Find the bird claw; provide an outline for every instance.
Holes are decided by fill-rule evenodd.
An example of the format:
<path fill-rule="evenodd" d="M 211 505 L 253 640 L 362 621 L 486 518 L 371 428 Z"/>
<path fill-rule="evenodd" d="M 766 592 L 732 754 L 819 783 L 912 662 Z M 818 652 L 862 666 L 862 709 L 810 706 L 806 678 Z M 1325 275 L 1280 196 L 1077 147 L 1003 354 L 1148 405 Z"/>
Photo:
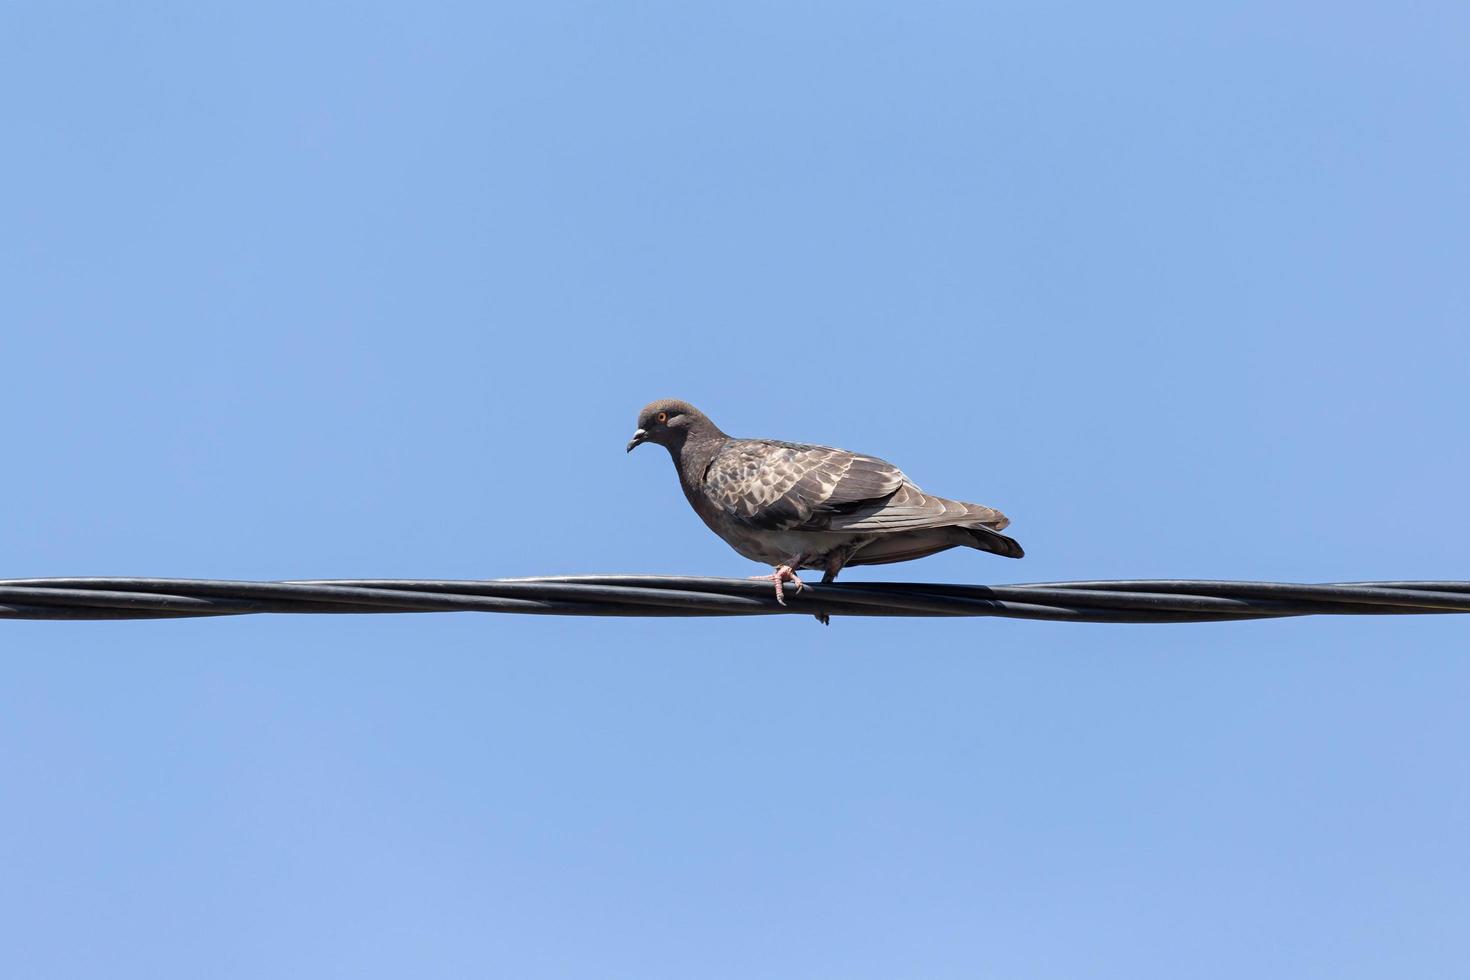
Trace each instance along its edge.
<path fill-rule="evenodd" d="M 786 605 L 784 597 L 783 582 L 789 582 L 795 586 L 794 592 L 799 593 L 804 588 L 804 584 L 791 566 L 783 565 L 777 568 L 774 573 L 767 575 L 750 576 L 752 580 L 770 581 L 774 583 L 776 601 L 782 606 Z"/>

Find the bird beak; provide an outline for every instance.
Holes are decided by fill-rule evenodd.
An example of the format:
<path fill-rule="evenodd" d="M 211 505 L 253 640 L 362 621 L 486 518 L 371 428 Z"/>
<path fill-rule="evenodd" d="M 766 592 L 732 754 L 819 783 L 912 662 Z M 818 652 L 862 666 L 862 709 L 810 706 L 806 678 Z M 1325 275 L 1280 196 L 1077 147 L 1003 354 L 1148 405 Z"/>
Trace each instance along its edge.
<path fill-rule="evenodd" d="M 626 451 L 630 452 L 635 448 L 645 442 L 648 434 L 646 430 L 640 428 L 635 431 L 631 440 L 628 442 Z"/>

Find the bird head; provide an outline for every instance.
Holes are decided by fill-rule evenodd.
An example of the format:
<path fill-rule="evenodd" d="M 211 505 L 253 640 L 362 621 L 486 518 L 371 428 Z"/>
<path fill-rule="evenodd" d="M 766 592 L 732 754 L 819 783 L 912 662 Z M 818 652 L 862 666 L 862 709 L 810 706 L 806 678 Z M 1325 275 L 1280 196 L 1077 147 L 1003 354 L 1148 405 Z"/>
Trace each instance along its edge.
<path fill-rule="evenodd" d="M 643 408 L 638 417 L 637 428 L 627 446 L 629 452 L 645 442 L 651 442 L 674 448 L 682 444 L 692 429 L 708 423 L 707 419 L 698 409 L 686 402 L 675 399 L 666 399 L 653 402 Z"/>

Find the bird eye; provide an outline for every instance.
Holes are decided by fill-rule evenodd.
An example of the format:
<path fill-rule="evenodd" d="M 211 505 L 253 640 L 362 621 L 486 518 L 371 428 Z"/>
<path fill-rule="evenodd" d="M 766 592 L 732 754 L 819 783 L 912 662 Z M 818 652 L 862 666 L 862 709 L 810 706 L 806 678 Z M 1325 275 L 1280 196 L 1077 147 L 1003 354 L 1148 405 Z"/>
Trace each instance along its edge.
<path fill-rule="evenodd" d="M 662 423 L 667 422 L 668 416 L 668 412 L 659 412 L 656 417 L 657 422 Z"/>

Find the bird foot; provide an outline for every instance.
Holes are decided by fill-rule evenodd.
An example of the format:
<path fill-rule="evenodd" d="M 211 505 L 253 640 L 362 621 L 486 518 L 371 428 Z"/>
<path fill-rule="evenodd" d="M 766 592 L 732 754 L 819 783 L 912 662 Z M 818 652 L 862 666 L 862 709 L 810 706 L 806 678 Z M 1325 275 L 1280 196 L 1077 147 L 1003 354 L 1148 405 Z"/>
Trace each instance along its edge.
<path fill-rule="evenodd" d="M 783 586 L 784 582 L 792 583 L 795 587 L 794 591 L 799 593 L 804 587 L 802 580 L 798 577 L 794 568 L 787 565 L 782 565 L 777 568 L 774 573 L 768 575 L 750 576 L 752 580 L 770 581 L 774 582 L 775 596 L 779 604 L 785 605 Z"/>

